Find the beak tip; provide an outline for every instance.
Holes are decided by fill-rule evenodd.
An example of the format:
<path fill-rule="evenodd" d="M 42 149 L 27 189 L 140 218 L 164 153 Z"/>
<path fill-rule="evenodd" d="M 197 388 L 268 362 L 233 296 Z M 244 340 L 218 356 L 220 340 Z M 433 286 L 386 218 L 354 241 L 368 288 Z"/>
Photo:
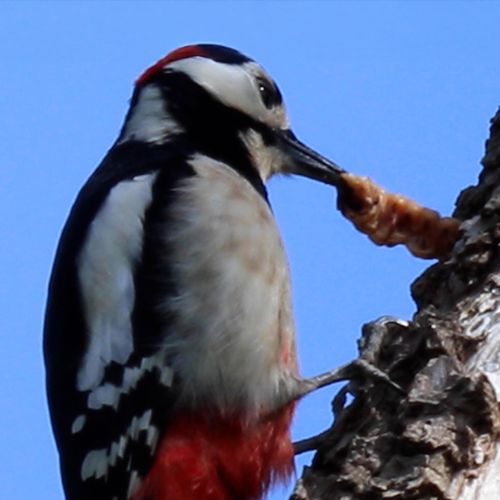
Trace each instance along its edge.
<path fill-rule="evenodd" d="M 313 150 L 297 139 L 291 130 L 287 130 L 278 132 L 281 139 L 282 145 L 287 154 L 293 162 L 295 168 L 290 172 L 300 175 L 337 187 L 340 183 L 340 176 L 346 171 L 339 166 Z"/>

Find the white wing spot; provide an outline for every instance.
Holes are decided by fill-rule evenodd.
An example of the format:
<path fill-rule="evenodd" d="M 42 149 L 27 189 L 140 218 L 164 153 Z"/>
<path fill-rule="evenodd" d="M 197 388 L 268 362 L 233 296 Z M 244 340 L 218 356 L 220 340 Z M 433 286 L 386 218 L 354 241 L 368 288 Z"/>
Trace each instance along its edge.
<path fill-rule="evenodd" d="M 143 430 L 147 430 L 149 427 L 152 414 L 152 410 L 147 410 L 140 418 L 134 417 L 131 424 L 129 428 L 128 434 L 133 440 L 137 440 L 139 433 Z"/>
<path fill-rule="evenodd" d="M 147 431 L 147 436 L 146 443 L 150 448 L 151 452 L 151 456 L 152 455 L 157 446 L 158 443 L 159 433 L 158 429 L 155 426 L 151 425 L 150 426 Z"/>
<path fill-rule="evenodd" d="M 134 495 L 138 488 L 140 484 L 140 479 L 138 476 L 137 471 L 133 470 L 131 474 L 130 479 L 127 495 L 127 498 L 131 498 Z"/>
<path fill-rule="evenodd" d="M 84 481 L 93 476 L 97 479 L 104 476 L 107 472 L 108 466 L 108 457 L 106 449 L 101 449 L 97 450 L 93 450 L 87 454 L 82 465 L 81 474 L 82 480 Z"/>
<path fill-rule="evenodd" d="M 112 406 L 116 409 L 118 405 L 118 402 L 120 394 L 120 389 L 117 387 L 109 383 L 107 383 L 94 389 L 89 395 L 87 404 L 90 409 L 100 409 L 103 405 Z"/>
<path fill-rule="evenodd" d="M 116 465 L 118 458 L 123 458 L 129 439 L 137 440 L 138 436 L 141 431 L 147 431 L 146 439 L 146 443 L 151 449 L 151 455 L 155 451 L 158 441 L 159 432 L 157 428 L 151 425 L 152 410 L 148 409 L 142 416 L 133 418 L 131 423 L 124 434 L 119 439 L 117 442 L 112 442 L 110 447 L 91 451 L 86 455 L 81 468 L 81 476 L 84 481 L 91 477 L 98 479 L 107 475 L 109 467 L 112 467 Z M 133 493 L 139 484 L 140 480 L 136 471 L 133 471 L 129 488 L 129 492 Z M 130 461 L 126 469 L 130 470 Z M 131 490 L 130 487 L 136 488 Z"/>
<path fill-rule="evenodd" d="M 124 369 L 123 382 L 121 386 L 117 386 L 110 383 L 106 383 L 95 388 L 89 393 L 87 405 L 90 409 L 97 410 L 105 406 L 111 406 L 116 409 L 118 409 L 120 398 L 122 394 L 127 394 L 136 387 L 139 380 L 143 377 L 146 372 L 150 372 L 156 367 L 160 372 L 159 382 L 166 387 L 171 387 L 173 380 L 173 369 L 169 366 L 164 364 L 164 357 L 162 352 L 147 358 L 143 358 L 139 367 L 128 367 Z"/>
<path fill-rule="evenodd" d="M 167 387 L 171 387 L 173 383 L 174 372 L 172 368 L 168 366 L 164 366 L 161 370 L 160 383 L 165 386 Z"/>
<path fill-rule="evenodd" d="M 126 446 L 128 442 L 128 437 L 124 436 L 121 436 L 118 442 L 112 442 L 109 458 L 109 463 L 112 467 L 116 464 L 117 458 L 123 458 Z"/>
<path fill-rule="evenodd" d="M 71 434 L 75 434 L 81 431 L 84 425 L 86 420 L 86 416 L 84 415 L 79 415 L 74 421 L 71 428 Z"/>

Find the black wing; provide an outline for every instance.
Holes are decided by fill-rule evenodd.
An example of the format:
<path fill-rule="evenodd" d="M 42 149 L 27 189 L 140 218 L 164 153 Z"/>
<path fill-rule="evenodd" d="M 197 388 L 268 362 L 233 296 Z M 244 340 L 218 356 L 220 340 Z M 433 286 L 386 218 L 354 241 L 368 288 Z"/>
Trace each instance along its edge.
<path fill-rule="evenodd" d="M 165 251 L 157 237 L 159 226 L 165 224 L 165 214 L 178 181 L 194 173 L 185 161 L 186 153 L 170 144 L 168 148 L 131 142 L 113 147 L 79 193 L 61 236 L 50 281 L 44 332 L 44 353 L 47 376 L 47 390 L 52 423 L 59 451 L 64 488 L 68 500 L 126 500 L 151 465 L 157 444 L 168 423 L 175 394 L 173 375 L 168 366 L 168 361 L 158 348 L 168 329 L 169 318 L 159 316 L 156 305 L 176 291 L 163 258 L 160 263 L 160 254 Z M 154 174 L 151 200 L 143 215 L 143 239 L 139 258 L 133 263 L 134 299 L 130 312 L 133 337 L 133 350 L 124 362 L 110 360 L 105 366 L 97 387 L 78 388 L 78 374 L 89 347 L 89 336 L 82 287 L 79 279 L 78 258 L 87 239 L 92 222 L 104 205 L 112 189 L 120 183 L 145 174 Z"/>

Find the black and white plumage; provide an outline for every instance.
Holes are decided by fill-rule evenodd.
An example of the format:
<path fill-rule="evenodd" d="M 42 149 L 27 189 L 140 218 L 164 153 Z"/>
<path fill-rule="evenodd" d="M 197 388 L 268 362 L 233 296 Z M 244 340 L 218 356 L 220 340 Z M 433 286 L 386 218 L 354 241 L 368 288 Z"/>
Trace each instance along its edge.
<path fill-rule="evenodd" d="M 50 282 L 45 325 L 44 350 L 51 417 L 60 454 L 63 483 L 68 500 L 125 500 L 136 496 L 156 460 L 158 447 L 176 415 L 188 412 L 215 419 L 222 415 L 243 419 L 248 426 L 258 425 L 259 419 L 293 401 L 315 386 L 298 376 L 287 260 L 271 211 L 264 182 L 275 173 L 299 173 L 335 185 L 340 169 L 304 146 L 291 134 L 280 91 L 260 65 L 235 50 L 213 45 L 195 45 L 175 50 L 143 74 L 136 84 L 129 111 L 117 141 L 79 193 L 62 233 Z M 141 498 L 161 498 L 144 494 Z"/>

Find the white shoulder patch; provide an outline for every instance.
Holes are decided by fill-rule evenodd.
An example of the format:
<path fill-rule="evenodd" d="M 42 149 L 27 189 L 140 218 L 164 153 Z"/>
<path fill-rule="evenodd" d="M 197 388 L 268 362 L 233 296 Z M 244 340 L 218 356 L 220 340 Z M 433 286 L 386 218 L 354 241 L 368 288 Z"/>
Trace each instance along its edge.
<path fill-rule="evenodd" d="M 131 317 L 135 296 L 133 277 L 133 267 L 141 255 L 143 240 L 143 221 L 146 211 L 152 200 L 152 186 L 157 174 L 153 173 L 135 177 L 131 180 L 121 182 L 113 188 L 90 226 L 85 242 L 77 259 L 78 275 L 81 289 L 88 336 L 88 347 L 77 376 L 77 388 L 82 391 L 94 389 L 100 384 L 106 365 L 112 361 L 125 364 L 133 349 Z"/>

